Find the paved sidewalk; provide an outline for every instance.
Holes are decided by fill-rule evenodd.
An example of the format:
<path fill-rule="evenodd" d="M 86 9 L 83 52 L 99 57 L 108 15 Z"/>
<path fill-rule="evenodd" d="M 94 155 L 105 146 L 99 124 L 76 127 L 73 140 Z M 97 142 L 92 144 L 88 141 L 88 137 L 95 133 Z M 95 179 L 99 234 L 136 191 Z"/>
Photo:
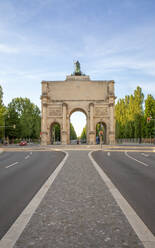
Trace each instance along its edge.
<path fill-rule="evenodd" d="M 120 209 L 109 191 L 92 164 L 88 156 L 88 151 L 69 151 L 69 157 L 64 166 L 56 178 L 53 184 L 38 208 L 14 247 L 15 248 L 90 248 L 143 248 L 142 244 L 129 224 L 126 218 Z"/>

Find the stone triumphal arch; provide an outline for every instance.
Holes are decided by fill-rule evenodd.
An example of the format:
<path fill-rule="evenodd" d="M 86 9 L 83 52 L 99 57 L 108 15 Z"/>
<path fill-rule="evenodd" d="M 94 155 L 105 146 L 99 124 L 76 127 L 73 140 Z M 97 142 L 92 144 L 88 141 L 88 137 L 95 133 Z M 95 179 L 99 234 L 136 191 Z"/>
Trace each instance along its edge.
<path fill-rule="evenodd" d="M 66 80 L 62 81 L 42 81 L 42 93 L 41 97 L 42 105 L 42 119 L 41 142 L 44 146 L 45 145 L 51 144 L 51 126 L 55 123 L 59 124 L 60 128 L 60 140 L 61 144 L 70 144 L 70 117 L 73 112 L 78 110 L 83 112 L 86 116 L 87 122 L 87 144 L 96 144 L 96 127 L 98 123 L 103 123 L 105 127 L 106 133 L 106 137 L 105 144 L 115 144 L 115 131 L 114 108 L 115 101 L 114 86 L 114 81 L 103 81 L 91 80 L 89 76 L 86 76 L 81 73 L 81 71 L 76 69 L 74 74 L 66 77 Z"/>

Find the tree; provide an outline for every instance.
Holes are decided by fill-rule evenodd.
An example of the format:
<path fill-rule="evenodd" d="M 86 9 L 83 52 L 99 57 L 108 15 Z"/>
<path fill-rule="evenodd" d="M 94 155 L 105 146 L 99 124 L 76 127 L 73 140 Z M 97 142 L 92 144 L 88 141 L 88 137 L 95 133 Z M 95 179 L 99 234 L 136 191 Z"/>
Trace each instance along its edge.
<path fill-rule="evenodd" d="M 0 86 L 0 105 L 3 105 L 3 93 L 2 86 Z"/>
<path fill-rule="evenodd" d="M 119 99 L 115 107 L 116 128 L 116 138 L 139 138 L 141 139 L 143 132 L 144 134 L 143 130 L 144 126 L 143 119 L 144 114 L 143 107 L 144 96 L 142 92 L 142 89 L 138 86 L 134 92 L 134 95 L 127 96 L 126 95 L 124 99 Z"/>
<path fill-rule="evenodd" d="M 148 95 L 147 96 L 147 97 L 145 101 L 145 110 L 144 114 L 145 128 L 145 133 L 146 137 L 151 138 L 149 137 L 154 137 L 155 133 L 154 126 L 154 121 L 147 122 L 147 118 L 150 117 L 153 119 L 155 119 L 155 101 L 154 97 L 150 94 Z"/>
<path fill-rule="evenodd" d="M 86 141 L 87 137 L 86 130 L 86 124 L 82 131 L 80 138 L 81 140 Z"/>
<path fill-rule="evenodd" d="M 0 87 L 0 140 L 1 142 L 4 138 L 5 134 L 5 120 L 7 112 L 6 113 L 6 108 L 3 103 L 3 91 L 1 85 Z"/>
<path fill-rule="evenodd" d="M 60 124 L 58 123 L 54 123 L 52 126 L 52 131 L 51 129 L 52 135 L 52 143 L 54 143 L 56 141 L 60 141 L 61 139 Z"/>
<path fill-rule="evenodd" d="M 77 136 L 74 128 L 71 122 L 70 124 L 70 140 L 76 140 L 77 138 Z"/>
<path fill-rule="evenodd" d="M 142 123 L 143 113 L 144 115 L 143 111 L 143 107 L 144 95 L 142 92 L 142 89 L 138 86 L 134 92 L 134 118 L 135 134 L 135 138 L 140 138 L 140 142 L 141 141 L 142 133 Z"/>
<path fill-rule="evenodd" d="M 41 120 L 40 111 L 38 107 L 32 103 L 31 102 L 28 98 L 23 98 L 19 97 L 21 98 L 16 98 L 12 100 L 9 104 L 7 109 L 8 109 L 7 126 L 11 126 L 6 132 L 10 139 L 15 138 L 20 138 L 24 139 L 33 138 L 39 138 L 40 132 Z M 12 129 L 13 125 L 17 125 L 15 129 Z"/>

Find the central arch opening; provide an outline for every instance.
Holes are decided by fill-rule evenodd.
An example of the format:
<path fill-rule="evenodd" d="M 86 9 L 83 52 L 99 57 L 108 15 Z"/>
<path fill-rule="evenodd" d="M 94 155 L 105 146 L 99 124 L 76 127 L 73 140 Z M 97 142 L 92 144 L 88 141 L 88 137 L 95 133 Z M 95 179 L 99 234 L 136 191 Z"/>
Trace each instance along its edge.
<path fill-rule="evenodd" d="M 83 110 L 76 110 L 72 112 L 70 116 L 70 144 L 86 144 L 87 142 L 87 117 Z"/>

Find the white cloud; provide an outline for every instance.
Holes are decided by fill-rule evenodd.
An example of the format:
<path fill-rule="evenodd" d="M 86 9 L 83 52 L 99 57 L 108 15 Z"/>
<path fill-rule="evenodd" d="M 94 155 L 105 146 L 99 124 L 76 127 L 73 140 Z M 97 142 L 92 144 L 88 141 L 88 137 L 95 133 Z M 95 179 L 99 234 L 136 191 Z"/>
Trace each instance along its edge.
<path fill-rule="evenodd" d="M 8 45 L 2 44 L 0 44 L 0 53 L 15 54 L 19 53 L 20 52 L 18 48 L 17 47 L 13 47 Z"/>

